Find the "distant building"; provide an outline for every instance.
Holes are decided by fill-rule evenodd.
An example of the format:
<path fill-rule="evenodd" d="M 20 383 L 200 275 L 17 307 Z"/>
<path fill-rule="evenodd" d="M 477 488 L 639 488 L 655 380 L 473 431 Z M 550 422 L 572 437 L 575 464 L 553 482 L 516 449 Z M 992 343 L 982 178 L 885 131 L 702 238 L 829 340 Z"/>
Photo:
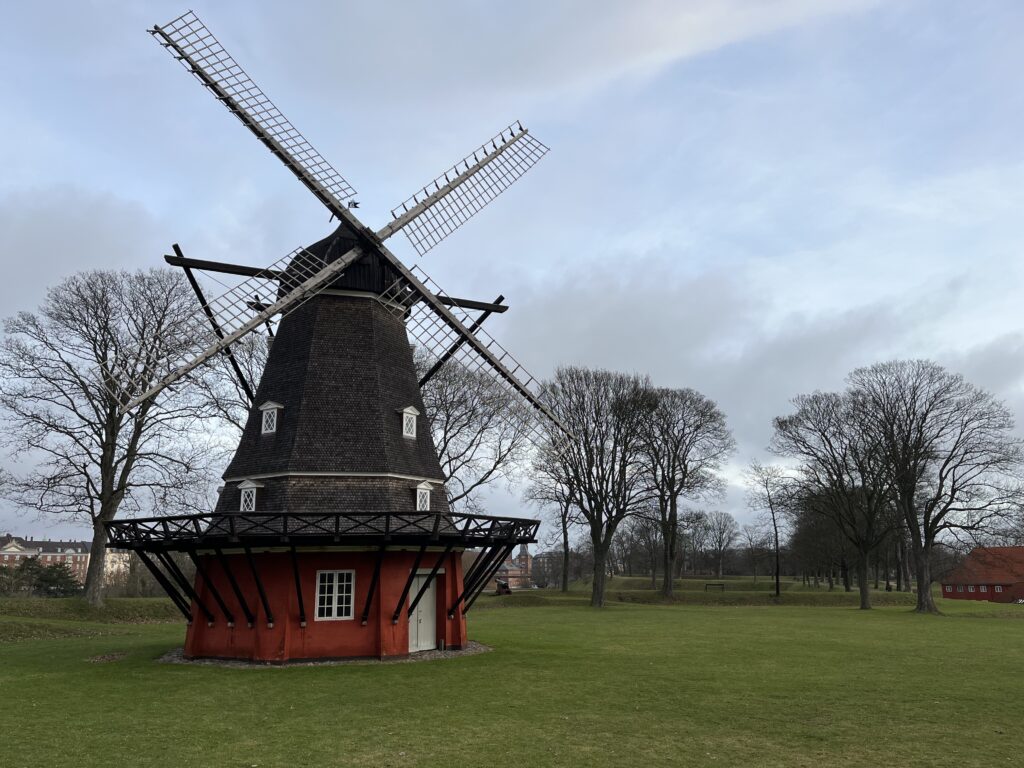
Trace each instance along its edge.
<path fill-rule="evenodd" d="M 16 568 L 23 560 L 38 556 L 40 565 L 47 566 L 62 563 L 67 565 L 78 582 L 84 584 L 88 568 L 90 547 L 90 543 L 85 541 L 63 540 L 49 540 L 20 537 L 7 534 L 0 535 L 0 567 Z M 107 552 L 104 574 L 108 577 L 127 569 L 129 561 L 128 553 Z"/>
<path fill-rule="evenodd" d="M 509 556 L 497 569 L 485 588 L 485 592 L 494 592 L 497 588 L 497 581 L 505 582 L 513 589 L 526 589 L 532 587 L 533 558 L 530 554 L 527 545 L 523 544 L 515 555 Z M 464 569 L 468 573 L 480 552 L 468 549 L 464 557 Z"/>
<path fill-rule="evenodd" d="M 942 596 L 950 599 L 977 600 L 1006 603 L 1024 600 L 1024 547 L 978 547 L 973 550 L 963 562 L 942 579 Z"/>
<path fill-rule="evenodd" d="M 522 544 L 517 554 L 508 558 L 499 568 L 494 579 L 506 582 L 513 589 L 522 589 L 529 588 L 532 584 L 532 558 L 526 544 Z"/>
<path fill-rule="evenodd" d="M 531 566 L 531 580 L 540 587 L 556 586 L 560 585 L 563 556 L 562 550 L 548 550 L 534 554 Z"/>

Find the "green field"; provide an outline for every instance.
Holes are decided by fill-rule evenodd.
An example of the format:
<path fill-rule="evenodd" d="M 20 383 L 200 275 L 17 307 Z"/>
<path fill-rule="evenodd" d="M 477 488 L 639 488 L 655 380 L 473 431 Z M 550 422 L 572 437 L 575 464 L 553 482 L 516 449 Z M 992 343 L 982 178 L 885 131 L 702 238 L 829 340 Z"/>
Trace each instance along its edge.
<path fill-rule="evenodd" d="M 184 625 L 168 621 L 168 605 L 160 601 L 111 601 L 109 610 L 95 613 L 75 601 L 0 601 L 0 764 L 7 766 L 496 766 L 981 766 L 1020 765 L 1024 710 L 1024 607 L 945 602 L 946 616 L 916 616 L 900 605 L 864 613 L 845 606 L 704 605 L 616 603 L 600 612 L 587 608 L 583 590 L 567 596 L 535 590 L 505 598 L 483 597 L 470 615 L 472 637 L 493 647 L 493 653 L 425 663 L 240 669 L 160 664 L 153 660 L 182 642 Z M 623 595 L 643 590 L 619 580 Z"/>

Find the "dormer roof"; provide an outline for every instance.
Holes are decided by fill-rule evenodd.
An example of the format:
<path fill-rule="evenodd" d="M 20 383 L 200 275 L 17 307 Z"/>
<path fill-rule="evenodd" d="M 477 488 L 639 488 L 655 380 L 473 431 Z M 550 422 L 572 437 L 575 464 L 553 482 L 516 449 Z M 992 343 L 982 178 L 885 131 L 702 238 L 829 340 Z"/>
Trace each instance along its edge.
<path fill-rule="evenodd" d="M 268 400 L 259 406 L 258 410 L 263 411 L 274 409 L 282 409 L 285 407 L 283 405 L 274 401 Z"/>

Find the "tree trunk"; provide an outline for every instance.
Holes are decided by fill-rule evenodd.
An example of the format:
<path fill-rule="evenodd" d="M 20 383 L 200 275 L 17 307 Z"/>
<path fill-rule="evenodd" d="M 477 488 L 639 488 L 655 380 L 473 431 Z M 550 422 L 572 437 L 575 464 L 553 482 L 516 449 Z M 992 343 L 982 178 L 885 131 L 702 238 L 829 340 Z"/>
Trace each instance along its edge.
<path fill-rule="evenodd" d="M 910 563 L 910 559 L 907 552 L 907 548 L 904 542 L 901 548 L 903 553 L 901 566 L 902 570 L 903 586 L 903 591 L 910 592 L 912 588 L 912 576 Z"/>
<path fill-rule="evenodd" d="M 775 595 L 777 599 L 781 596 L 780 575 L 781 571 L 780 560 L 780 548 L 777 522 L 774 513 L 772 518 L 774 533 L 774 539 L 775 569 L 774 573 L 775 583 Z"/>
<path fill-rule="evenodd" d="M 667 597 L 672 597 L 674 588 L 673 579 L 675 561 L 677 557 L 678 543 L 678 514 L 677 501 L 674 497 L 667 500 L 667 515 L 662 511 L 662 523 L 661 527 L 663 548 L 663 564 L 664 570 L 662 586 L 662 596 Z"/>
<path fill-rule="evenodd" d="M 106 542 L 107 542 L 106 532 L 101 519 L 97 518 L 93 523 L 93 536 L 90 548 L 90 555 L 85 584 L 84 595 L 89 604 L 96 607 L 103 607 L 103 593 L 105 570 Z"/>
<path fill-rule="evenodd" d="M 840 562 L 840 571 L 845 593 L 846 592 L 852 592 L 849 568 L 845 557 L 843 557 Z"/>
<path fill-rule="evenodd" d="M 930 548 L 919 546 L 915 540 L 913 543 L 916 569 L 917 599 L 915 612 L 922 613 L 936 614 L 940 613 L 934 601 L 931 591 L 932 579 L 930 565 Z"/>
<path fill-rule="evenodd" d="M 568 528 L 568 518 L 564 510 L 561 519 L 562 547 L 561 582 L 561 592 L 565 593 L 569 592 L 570 550 Z"/>
<path fill-rule="evenodd" d="M 870 591 L 868 553 L 862 552 L 858 557 L 856 567 L 859 592 L 859 608 L 862 610 L 871 610 L 870 597 Z"/>
<path fill-rule="evenodd" d="M 591 606 L 597 608 L 604 607 L 605 598 L 607 546 L 601 541 L 599 537 L 593 537 L 594 559 Z"/>

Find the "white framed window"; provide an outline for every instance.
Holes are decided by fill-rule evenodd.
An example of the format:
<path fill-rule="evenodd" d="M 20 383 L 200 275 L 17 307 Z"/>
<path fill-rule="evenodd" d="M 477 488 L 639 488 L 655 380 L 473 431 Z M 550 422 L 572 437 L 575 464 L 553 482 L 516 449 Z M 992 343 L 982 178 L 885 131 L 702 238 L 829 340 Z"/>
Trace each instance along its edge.
<path fill-rule="evenodd" d="M 958 593 L 962 593 L 964 590 L 964 586 L 962 585 L 957 585 L 957 591 Z"/>
<path fill-rule="evenodd" d="M 349 620 L 353 618 L 354 587 L 354 570 L 338 570 L 334 571 L 317 571 L 317 595 L 316 620 Z"/>
<path fill-rule="evenodd" d="M 269 409 L 262 412 L 262 434 L 275 433 L 277 428 L 277 409 Z"/>
<path fill-rule="evenodd" d="M 975 586 L 973 585 L 968 585 L 968 592 L 971 593 L 975 592 Z"/>
<path fill-rule="evenodd" d="M 415 508 L 417 512 L 430 512 L 430 500 L 431 492 L 429 484 L 423 483 L 416 488 L 416 506 Z"/>
<path fill-rule="evenodd" d="M 279 420 L 279 413 L 284 407 L 280 404 L 272 401 L 268 401 L 259 407 L 262 414 L 261 425 L 261 434 L 271 434 L 276 432 Z"/>
<path fill-rule="evenodd" d="M 241 488 L 240 511 L 245 512 L 254 512 L 256 509 L 256 488 Z"/>
<path fill-rule="evenodd" d="M 258 489 L 263 487 L 262 483 L 251 480 L 245 480 L 239 484 L 240 494 L 240 503 L 239 508 L 241 512 L 255 512 L 257 509 L 257 500 L 256 495 Z"/>
<path fill-rule="evenodd" d="M 981 585 L 979 588 L 981 593 L 987 593 L 988 591 L 988 586 L 986 585 Z"/>
<path fill-rule="evenodd" d="M 993 588 L 996 593 L 1000 593 L 1003 591 L 1003 587 L 1001 585 L 997 585 Z"/>
<path fill-rule="evenodd" d="M 401 415 L 402 435 L 407 438 L 416 438 L 417 434 L 417 426 L 420 413 L 413 405 L 400 410 L 399 413 Z"/>
<path fill-rule="evenodd" d="M 945 591 L 948 592 L 952 592 L 952 586 L 950 585 L 946 585 L 945 587 Z"/>

